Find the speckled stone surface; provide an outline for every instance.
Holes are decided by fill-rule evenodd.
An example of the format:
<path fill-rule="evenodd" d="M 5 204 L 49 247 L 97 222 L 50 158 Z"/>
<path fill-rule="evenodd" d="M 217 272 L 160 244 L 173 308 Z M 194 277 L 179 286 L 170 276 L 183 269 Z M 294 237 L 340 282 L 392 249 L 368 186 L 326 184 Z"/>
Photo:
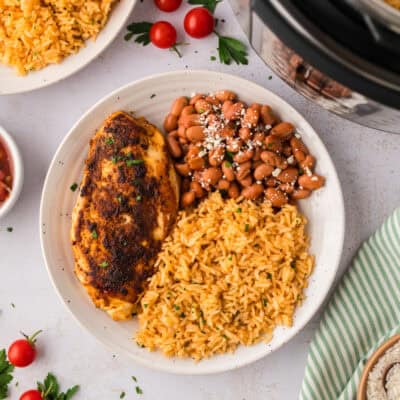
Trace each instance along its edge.
<path fill-rule="evenodd" d="M 268 400 L 297 398 L 303 374 L 308 345 L 318 323 L 318 315 L 293 340 L 278 351 L 258 362 L 238 370 L 212 376 L 182 377 L 153 371 L 142 367 L 121 355 L 111 353 L 80 328 L 58 299 L 48 279 L 41 253 L 39 240 L 38 213 L 41 189 L 48 165 L 58 145 L 73 124 L 87 108 L 109 92 L 133 80 L 155 73 L 186 68 L 216 70 L 233 73 L 254 81 L 276 92 L 303 113 L 320 135 L 331 155 L 339 173 L 345 200 L 347 222 L 345 244 L 339 274 L 344 272 L 360 243 L 370 235 L 393 209 L 400 204 L 400 171 L 399 167 L 400 136 L 383 133 L 349 123 L 313 105 L 287 87 L 251 52 L 249 66 L 223 66 L 210 60 L 210 55 L 216 55 L 216 37 L 211 37 L 201 41 L 190 39 L 191 46 L 182 46 L 184 56 L 181 60 L 172 53 L 149 47 L 141 48 L 132 42 L 125 43 L 122 32 L 106 52 L 83 70 L 65 81 L 28 94 L 0 97 L 0 122 L 16 139 L 22 152 L 26 167 L 25 184 L 20 200 L 9 216 L 0 221 L 0 348 L 7 346 L 20 330 L 31 332 L 42 328 L 45 332 L 39 340 L 40 356 L 34 366 L 14 373 L 20 385 L 12 387 L 11 398 L 16 400 L 21 390 L 30 388 L 50 370 L 61 378 L 63 386 L 75 383 L 81 384 L 82 389 L 77 399 L 116 400 L 122 391 L 127 392 L 127 398 L 186 400 Z M 182 34 L 182 18 L 186 8 L 172 15 L 159 15 L 150 3 L 138 3 L 130 20 L 154 20 L 161 18 L 176 22 Z M 216 15 L 225 20 L 220 29 L 229 35 L 241 36 L 241 31 L 228 4 L 220 4 Z M 136 376 L 144 393 L 138 396 L 131 375 Z M 6 232 L 9 225 L 15 229 L 12 233 Z"/>

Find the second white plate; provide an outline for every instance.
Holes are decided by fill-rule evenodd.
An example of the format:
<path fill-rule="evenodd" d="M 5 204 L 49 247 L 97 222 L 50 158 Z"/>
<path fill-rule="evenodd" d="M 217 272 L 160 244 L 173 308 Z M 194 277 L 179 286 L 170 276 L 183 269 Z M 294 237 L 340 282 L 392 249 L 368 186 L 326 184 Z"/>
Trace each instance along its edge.
<path fill-rule="evenodd" d="M 179 71 L 151 77 L 132 83 L 114 92 L 96 104 L 76 123 L 59 147 L 49 169 L 42 195 L 40 225 L 42 249 L 50 277 L 61 299 L 80 323 L 99 340 L 121 354 L 125 354 L 148 367 L 181 374 L 202 374 L 220 372 L 239 367 L 259 359 L 277 349 L 292 338 L 314 315 L 325 298 L 333 282 L 341 255 L 344 233 L 344 210 L 341 188 L 332 160 L 317 134 L 303 117 L 292 107 L 276 95 L 252 82 L 230 75 L 206 71 Z M 142 115 L 161 128 L 163 119 L 176 97 L 197 92 L 213 92 L 220 89 L 229 89 L 237 93 L 243 101 L 269 104 L 285 120 L 292 122 L 297 128 L 310 150 L 317 157 L 317 172 L 326 177 L 326 186 L 301 203 L 301 209 L 309 221 L 308 231 L 311 238 L 311 251 L 316 257 L 315 271 L 310 278 L 305 301 L 295 314 L 294 323 L 291 328 L 277 327 L 272 341 L 267 345 L 262 343 L 249 347 L 239 347 L 235 353 L 216 356 L 198 363 L 188 360 L 166 358 L 158 352 L 150 352 L 137 346 L 132 338 L 138 328 L 137 320 L 121 323 L 114 322 L 103 312 L 95 308 L 73 273 L 73 259 L 69 235 L 71 220 L 71 211 L 75 203 L 78 193 L 73 193 L 68 189 L 72 183 L 79 182 L 91 137 L 109 114 L 117 110 L 134 111 L 138 116 Z"/>
<path fill-rule="evenodd" d="M 0 95 L 21 93 L 30 91 L 50 85 L 68 77 L 83 68 L 99 55 L 112 42 L 119 32 L 125 25 L 128 18 L 137 0 L 121 0 L 115 4 L 107 22 L 105 26 L 101 31 L 95 41 L 88 40 L 85 47 L 81 49 L 77 53 L 66 58 L 58 64 L 53 64 L 46 67 L 41 70 L 32 72 L 24 76 L 18 76 L 13 68 L 4 65 L 0 63 Z"/>

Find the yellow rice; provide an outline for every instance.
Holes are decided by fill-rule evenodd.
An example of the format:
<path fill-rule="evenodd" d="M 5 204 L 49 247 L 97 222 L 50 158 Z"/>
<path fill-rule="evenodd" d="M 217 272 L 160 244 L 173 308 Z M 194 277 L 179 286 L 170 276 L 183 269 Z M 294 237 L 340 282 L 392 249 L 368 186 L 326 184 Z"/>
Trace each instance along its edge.
<path fill-rule="evenodd" d="M 31 70 L 38 70 L 50 64 L 59 63 L 66 57 L 78 51 L 84 46 L 87 39 L 95 38 L 106 22 L 114 0 L 0 0 L 0 62 L 6 65 L 14 67 L 19 75 L 24 75 Z"/>
<path fill-rule="evenodd" d="M 400 0 L 384 0 L 386 3 L 398 9 L 400 9 Z"/>
<path fill-rule="evenodd" d="M 296 305 L 303 300 L 303 292 L 313 268 L 314 259 L 308 252 L 308 239 L 305 232 L 306 220 L 293 205 L 287 205 L 275 213 L 268 202 L 258 203 L 247 200 L 223 200 L 216 191 L 192 211 L 181 211 L 176 226 L 164 243 L 156 263 L 157 271 L 150 281 L 149 287 L 141 301 L 142 310 L 139 314 L 140 329 L 136 336 L 138 344 L 152 350 L 160 349 L 166 356 L 191 357 L 197 361 L 218 353 L 233 352 L 239 344 L 249 345 L 263 340 L 267 342 L 271 340 L 274 328 L 278 325 L 291 326 Z"/>

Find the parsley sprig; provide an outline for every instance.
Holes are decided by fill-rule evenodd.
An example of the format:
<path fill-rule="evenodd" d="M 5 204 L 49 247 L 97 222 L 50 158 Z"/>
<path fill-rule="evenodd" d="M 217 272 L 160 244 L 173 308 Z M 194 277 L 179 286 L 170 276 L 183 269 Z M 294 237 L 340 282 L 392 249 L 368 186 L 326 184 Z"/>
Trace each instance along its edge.
<path fill-rule="evenodd" d="M 192 5 L 200 5 L 207 9 L 212 13 L 214 13 L 215 9 L 218 4 L 219 3 L 223 1 L 221 0 L 188 0 L 188 3 Z"/>
<path fill-rule="evenodd" d="M 8 385 L 12 380 L 13 378 L 12 373 L 14 369 L 14 366 L 8 362 L 5 349 L 4 349 L 0 351 L 0 399 L 2 400 L 7 398 L 8 392 Z"/>
<path fill-rule="evenodd" d="M 233 60 L 237 64 L 241 64 L 248 65 L 247 52 L 245 44 L 238 40 L 230 37 L 220 35 L 218 32 L 214 31 L 218 38 L 218 49 L 219 59 L 221 63 L 229 65 Z"/>
<path fill-rule="evenodd" d="M 52 373 L 48 373 L 48 374 L 42 383 L 37 381 L 37 389 L 42 393 L 43 400 L 69 400 L 77 393 L 79 389 L 78 384 L 70 388 L 64 393 L 60 391 L 59 384 L 56 377 Z"/>
<path fill-rule="evenodd" d="M 145 21 L 141 22 L 134 22 L 127 26 L 128 33 L 124 36 L 125 41 L 129 41 L 132 37 L 136 35 L 135 39 L 134 40 L 135 42 L 143 45 L 144 46 L 148 45 L 150 42 L 150 38 L 149 34 L 151 27 L 153 24 L 150 22 Z"/>

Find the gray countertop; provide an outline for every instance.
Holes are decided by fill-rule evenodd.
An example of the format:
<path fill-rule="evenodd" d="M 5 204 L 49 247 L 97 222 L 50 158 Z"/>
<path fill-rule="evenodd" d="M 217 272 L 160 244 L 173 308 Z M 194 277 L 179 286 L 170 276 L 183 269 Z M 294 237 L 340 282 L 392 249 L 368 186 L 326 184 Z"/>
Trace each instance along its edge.
<path fill-rule="evenodd" d="M 337 168 L 344 194 L 347 220 L 345 242 L 339 274 L 344 272 L 359 246 L 400 203 L 400 170 L 399 166 L 400 137 L 355 125 L 328 113 L 296 94 L 276 77 L 268 78 L 272 73 L 252 51 L 249 66 L 222 66 L 210 60 L 210 55 L 215 54 L 215 38 L 194 42 L 183 49 L 184 57 L 180 60 L 171 53 L 124 42 L 122 32 L 106 52 L 83 70 L 67 80 L 44 89 L 27 94 L 0 97 L 0 123 L 16 138 L 25 162 L 25 183 L 20 200 L 11 213 L 0 222 L 0 264 L 1 270 L 0 311 L 0 349 L 17 337 L 20 330 L 31 332 L 41 328 L 45 331 L 39 340 L 40 354 L 36 366 L 15 372 L 19 385 L 17 390 L 13 385 L 11 398 L 16 400 L 20 391 L 30 388 L 49 371 L 56 373 L 62 381 L 63 386 L 74 383 L 81 383 L 82 389 L 77 399 L 117 400 L 121 391 L 126 391 L 129 398 L 184 400 L 188 399 L 227 400 L 296 399 L 299 392 L 309 343 L 318 324 L 318 314 L 292 341 L 276 352 L 253 364 L 235 371 L 211 376 L 177 376 L 149 370 L 118 354 L 113 355 L 86 332 L 82 330 L 59 301 L 48 279 L 41 253 L 39 238 L 38 215 L 41 189 L 49 163 L 58 145 L 73 124 L 85 110 L 106 94 L 124 84 L 154 73 L 185 68 L 217 70 L 237 74 L 267 87 L 288 101 L 307 118 L 319 134 L 329 151 Z M 216 15 L 227 20 L 222 29 L 232 35 L 241 36 L 240 29 L 228 5 L 221 3 Z M 131 19 L 140 20 L 157 17 L 156 11 L 143 3 L 139 3 Z M 144 393 L 141 397 L 135 394 L 131 374 L 136 376 Z M 182 18 L 182 11 L 169 18 L 178 21 Z M 9 225 L 15 229 L 12 233 L 6 232 Z"/>

